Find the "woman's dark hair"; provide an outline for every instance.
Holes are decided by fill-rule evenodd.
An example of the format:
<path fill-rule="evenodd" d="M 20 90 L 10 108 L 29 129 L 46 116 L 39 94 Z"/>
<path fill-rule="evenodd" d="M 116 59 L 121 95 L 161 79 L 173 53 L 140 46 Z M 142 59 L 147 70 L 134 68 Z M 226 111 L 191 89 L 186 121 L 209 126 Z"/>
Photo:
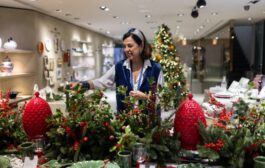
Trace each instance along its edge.
<path fill-rule="evenodd" d="M 128 32 L 123 35 L 123 41 L 129 37 L 133 37 L 131 38 L 139 45 L 143 45 L 143 50 L 141 54 L 141 56 L 143 60 L 151 58 L 152 48 L 148 42 L 147 41 L 145 35 L 142 33 L 143 32 L 137 29 L 133 28 L 128 31 Z M 138 35 L 134 32 L 137 31 L 142 34 L 140 34 Z M 141 38 L 140 36 L 142 36 L 142 40 Z"/>

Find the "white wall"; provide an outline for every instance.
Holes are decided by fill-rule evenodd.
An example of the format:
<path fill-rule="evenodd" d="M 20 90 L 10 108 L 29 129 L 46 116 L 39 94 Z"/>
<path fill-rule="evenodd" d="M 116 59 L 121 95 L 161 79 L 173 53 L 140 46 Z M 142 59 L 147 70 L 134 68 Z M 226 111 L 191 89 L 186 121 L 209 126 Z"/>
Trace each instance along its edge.
<path fill-rule="evenodd" d="M 31 91 L 34 83 L 38 83 L 40 88 L 45 87 L 46 83 L 43 77 L 43 56 L 47 55 L 50 58 L 55 58 L 55 65 L 58 58 L 62 57 L 63 52 L 61 51 L 55 53 L 53 48 L 49 53 L 45 49 L 43 54 L 41 56 L 37 51 L 37 45 L 39 41 L 43 42 L 47 39 L 53 40 L 55 38 L 55 34 L 51 32 L 55 30 L 58 32 L 57 37 L 65 41 L 65 45 L 67 49 L 71 49 L 71 40 L 76 39 L 87 41 L 91 41 L 93 45 L 95 60 L 96 58 L 96 78 L 101 74 L 102 57 L 101 46 L 103 43 L 112 44 L 113 40 L 110 38 L 101 34 L 92 31 L 72 24 L 58 19 L 53 17 L 49 16 L 33 11 L 29 10 L 0 7 L 0 37 L 5 42 L 9 37 L 13 37 L 18 44 L 18 49 L 27 49 L 35 51 L 30 62 L 25 62 L 25 67 L 30 67 L 29 69 L 35 72 L 36 74 L 35 78 L 27 85 L 27 93 Z M 63 73 L 64 75 L 70 70 L 68 66 L 63 64 Z M 5 86 L 0 85 L 0 90 L 6 89 Z M 11 84 L 17 85 L 14 80 L 10 80 Z M 56 66 L 54 71 L 56 71 Z"/>

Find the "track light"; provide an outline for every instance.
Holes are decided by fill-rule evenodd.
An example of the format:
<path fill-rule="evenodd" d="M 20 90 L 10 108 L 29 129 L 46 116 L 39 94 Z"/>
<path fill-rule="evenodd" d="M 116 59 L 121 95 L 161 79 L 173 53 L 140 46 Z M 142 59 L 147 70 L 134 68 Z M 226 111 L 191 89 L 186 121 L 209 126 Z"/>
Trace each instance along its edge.
<path fill-rule="evenodd" d="M 196 7 L 196 5 L 192 10 L 191 15 L 193 18 L 197 18 L 199 15 L 198 11 Z"/>
<path fill-rule="evenodd" d="M 206 6 L 206 1 L 204 0 L 198 0 L 197 2 L 197 6 L 198 8 L 202 8 Z"/>

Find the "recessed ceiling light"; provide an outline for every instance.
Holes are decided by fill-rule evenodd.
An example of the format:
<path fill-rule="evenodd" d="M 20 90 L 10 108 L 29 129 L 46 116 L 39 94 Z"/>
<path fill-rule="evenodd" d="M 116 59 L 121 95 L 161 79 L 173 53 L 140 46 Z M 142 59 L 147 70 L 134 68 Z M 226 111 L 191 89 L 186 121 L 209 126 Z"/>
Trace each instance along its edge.
<path fill-rule="evenodd" d="M 178 13 L 177 16 L 181 17 L 185 15 L 184 13 Z"/>
<path fill-rule="evenodd" d="M 81 18 L 75 17 L 74 16 L 74 20 L 79 20 Z"/>
<path fill-rule="evenodd" d="M 236 38 L 232 35 L 231 38 L 232 39 Z"/>
<path fill-rule="evenodd" d="M 87 25 L 92 25 L 92 23 L 88 22 Z"/>
<path fill-rule="evenodd" d="M 145 17 L 146 18 L 148 18 L 153 17 L 149 14 L 146 14 Z"/>
<path fill-rule="evenodd" d="M 180 29 L 180 26 L 175 27 L 178 29 Z"/>
<path fill-rule="evenodd" d="M 100 8 L 100 9 L 105 11 L 109 11 L 109 8 L 103 5 L 103 6 L 98 7 Z"/>
<path fill-rule="evenodd" d="M 203 25 L 201 25 L 200 28 L 201 29 L 205 28 L 205 26 Z"/>
<path fill-rule="evenodd" d="M 196 5 L 197 5 L 198 8 L 202 8 L 206 6 L 206 1 L 204 0 L 198 0 Z"/>
<path fill-rule="evenodd" d="M 127 24 L 128 26 L 129 22 L 127 21 L 123 21 L 119 23 L 123 25 Z"/>
<path fill-rule="evenodd" d="M 213 12 L 210 14 L 214 16 L 218 15 L 218 12 Z"/>
<path fill-rule="evenodd" d="M 195 30 L 198 32 L 200 32 L 200 29 Z"/>
<path fill-rule="evenodd" d="M 106 31 L 106 34 L 110 34 L 110 31 Z"/>
<path fill-rule="evenodd" d="M 56 9 L 55 12 L 62 12 L 62 10 L 60 9 Z"/>
<path fill-rule="evenodd" d="M 114 19 L 118 19 L 120 17 L 118 16 L 113 16 Z"/>
<path fill-rule="evenodd" d="M 252 19 L 254 18 L 250 17 L 249 16 L 248 21 L 252 21 Z"/>
<path fill-rule="evenodd" d="M 34 2 L 38 0 L 29 0 L 30 2 Z"/>
<path fill-rule="evenodd" d="M 68 13 L 66 13 L 65 16 L 72 16 L 72 14 Z"/>
<path fill-rule="evenodd" d="M 178 23 L 182 23 L 184 21 L 180 20 L 175 21 Z"/>

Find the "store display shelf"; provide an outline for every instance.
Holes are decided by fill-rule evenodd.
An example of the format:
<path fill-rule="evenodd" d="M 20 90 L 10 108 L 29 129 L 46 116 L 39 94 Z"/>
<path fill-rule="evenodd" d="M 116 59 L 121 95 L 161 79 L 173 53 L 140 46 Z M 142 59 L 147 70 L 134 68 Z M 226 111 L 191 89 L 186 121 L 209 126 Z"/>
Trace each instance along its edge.
<path fill-rule="evenodd" d="M 30 50 L 16 49 L 5 49 L 1 48 L 0 51 L 0 53 L 17 53 L 24 54 L 22 53 L 29 54 L 27 53 L 32 53 L 34 52 Z"/>
<path fill-rule="evenodd" d="M 5 74 L 1 74 L 0 72 L 0 79 L 5 79 L 19 77 L 29 76 L 33 76 L 35 74 L 33 73 L 17 73 Z"/>
<path fill-rule="evenodd" d="M 91 53 L 83 53 L 73 52 L 72 56 L 75 57 L 92 57 L 93 56 L 91 51 Z"/>
<path fill-rule="evenodd" d="M 82 43 L 91 44 L 93 43 L 91 42 L 90 42 L 82 40 L 72 40 L 72 42 Z"/>
<path fill-rule="evenodd" d="M 76 69 L 82 70 L 89 69 L 93 69 L 95 67 L 91 66 L 72 66 L 73 69 L 78 70 Z"/>

